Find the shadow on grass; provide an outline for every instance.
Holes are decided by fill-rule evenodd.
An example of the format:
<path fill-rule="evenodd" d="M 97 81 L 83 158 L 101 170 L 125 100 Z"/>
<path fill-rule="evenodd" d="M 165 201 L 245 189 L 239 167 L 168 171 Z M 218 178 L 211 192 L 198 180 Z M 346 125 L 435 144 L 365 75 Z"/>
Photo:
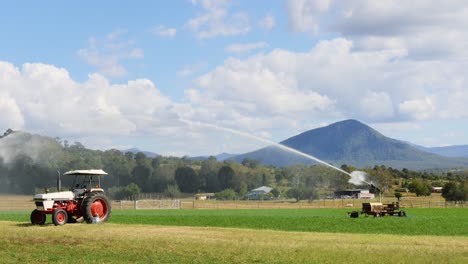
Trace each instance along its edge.
<path fill-rule="evenodd" d="M 41 225 L 37 224 L 39 225 L 34 225 L 30 223 L 17 223 L 16 226 L 19 227 L 43 227 L 56 226 L 52 223 L 46 223 Z"/>

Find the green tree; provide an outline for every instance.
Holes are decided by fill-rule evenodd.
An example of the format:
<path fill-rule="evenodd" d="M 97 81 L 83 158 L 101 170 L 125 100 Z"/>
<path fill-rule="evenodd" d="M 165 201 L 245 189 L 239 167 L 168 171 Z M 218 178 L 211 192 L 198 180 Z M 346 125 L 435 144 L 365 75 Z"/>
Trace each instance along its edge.
<path fill-rule="evenodd" d="M 141 193 L 141 188 L 140 190 L 139 186 L 134 183 L 130 183 L 130 184 L 124 187 L 113 187 L 109 188 L 108 193 L 109 197 L 113 199 L 120 200 L 128 199 L 132 199 Z"/>
<path fill-rule="evenodd" d="M 394 195 L 397 199 L 399 203 L 402 197 L 402 193 L 400 192 L 395 192 Z"/>
<path fill-rule="evenodd" d="M 194 193 L 198 191 L 200 185 L 200 181 L 198 175 L 193 168 L 186 166 L 178 168 L 177 168 L 175 172 L 175 180 L 181 191 L 185 193 Z"/>
<path fill-rule="evenodd" d="M 230 189 L 226 189 L 220 192 L 215 193 L 215 198 L 218 200 L 234 200 L 237 196 L 237 194 L 233 189 L 229 188 Z"/>
<path fill-rule="evenodd" d="M 296 199 L 296 202 L 299 202 L 303 196 L 302 189 L 298 188 L 292 188 L 288 190 L 287 193 L 286 193 L 289 198 L 293 198 Z"/>
<path fill-rule="evenodd" d="M 244 158 L 241 164 L 252 169 L 254 169 L 259 165 L 259 161 L 255 159 L 245 158 Z"/>
<path fill-rule="evenodd" d="M 442 196 L 448 201 L 467 201 L 468 199 L 468 184 L 465 182 L 459 183 L 461 182 L 454 182 L 452 181 L 445 184 L 442 191 Z"/>
<path fill-rule="evenodd" d="M 300 200 L 307 199 L 309 202 L 313 200 L 318 198 L 318 192 L 313 188 L 291 188 L 286 193 L 288 197 L 296 199 L 296 202 L 299 202 Z"/>
<path fill-rule="evenodd" d="M 203 189 L 208 192 L 219 192 L 221 189 L 218 177 L 218 173 L 219 169 L 220 166 L 215 157 L 211 156 L 207 159 L 208 160 L 202 161 L 201 167 L 199 173 L 201 184 Z"/>
<path fill-rule="evenodd" d="M 302 195 L 301 199 L 307 199 L 310 203 L 313 200 L 318 199 L 319 195 L 315 188 L 304 188 L 302 191 Z"/>
<path fill-rule="evenodd" d="M 220 186 L 221 189 L 227 189 L 232 187 L 232 182 L 234 178 L 235 174 L 234 170 L 229 165 L 225 165 L 221 167 L 218 173 L 218 179 Z"/>
<path fill-rule="evenodd" d="M 426 182 L 424 182 L 420 180 L 414 180 L 409 184 L 408 188 L 410 191 L 411 192 L 415 193 L 418 197 L 421 196 L 430 196 L 431 194 L 431 185 Z"/>
<path fill-rule="evenodd" d="M 240 185 L 239 194 L 241 197 L 245 195 L 248 191 L 248 187 L 246 183 L 245 182 L 241 182 Z"/>
<path fill-rule="evenodd" d="M 271 191 L 271 195 L 272 194 L 274 198 L 279 198 L 279 197 L 281 193 L 281 191 L 279 189 L 275 188 L 274 187 Z"/>
<path fill-rule="evenodd" d="M 152 188 L 151 184 L 152 168 L 147 164 L 140 164 L 142 165 L 137 165 L 132 171 L 132 178 L 135 183 L 141 188 L 143 192 L 151 192 Z"/>
<path fill-rule="evenodd" d="M 176 198 L 181 196 L 181 193 L 177 185 L 173 184 L 170 185 L 169 184 L 164 192 L 164 195 L 167 197 L 172 198 Z"/>

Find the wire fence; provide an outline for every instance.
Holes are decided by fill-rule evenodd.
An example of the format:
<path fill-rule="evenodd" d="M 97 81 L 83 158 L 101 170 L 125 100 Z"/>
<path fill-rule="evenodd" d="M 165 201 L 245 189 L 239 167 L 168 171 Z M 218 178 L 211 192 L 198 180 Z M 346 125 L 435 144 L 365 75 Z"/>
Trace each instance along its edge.
<path fill-rule="evenodd" d="M 141 197 L 137 200 L 130 200 L 112 201 L 112 209 L 168 209 L 172 208 L 179 209 L 283 209 L 322 208 L 361 208 L 363 202 L 379 202 L 379 199 L 325 199 L 309 201 L 279 200 L 241 200 L 227 201 L 217 200 L 171 199 L 160 199 L 160 197 L 151 196 Z M 468 208 L 468 202 L 447 202 L 441 198 L 431 198 L 411 197 L 400 200 L 400 206 L 404 208 Z M 31 196 L 5 195 L 0 195 L 0 210 L 23 210 L 27 211 L 35 209 L 35 205 Z M 380 201 L 386 203 L 396 202 L 396 198 L 385 198 Z"/>
<path fill-rule="evenodd" d="M 288 209 L 323 208 L 361 208 L 363 202 L 379 202 L 379 200 L 369 200 L 355 199 L 351 200 L 339 199 L 333 200 L 324 200 L 302 201 L 297 202 L 293 201 L 212 201 L 200 201 L 194 200 L 190 201 L 186 200 L 181 202 L 181 208 L 184 209 Z M 413 201 L 400 201 L 400 207 L 405 208 L 468 208 L 467 204 L 462 202 L 454 203 L 455 202 L 435 201 L 426 201 L 417 200 Z M 396 199 L 384 199 L 381 203 L 391 203 L 396 202 Z"/>

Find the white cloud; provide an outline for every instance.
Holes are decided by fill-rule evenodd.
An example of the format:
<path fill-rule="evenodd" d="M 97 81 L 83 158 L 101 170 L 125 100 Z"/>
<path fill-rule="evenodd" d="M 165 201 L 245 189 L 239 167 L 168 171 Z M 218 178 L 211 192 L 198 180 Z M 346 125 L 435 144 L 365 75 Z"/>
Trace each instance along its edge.
<path fill-rule="evenodd" d="M 161 37 L 164 37 L 171 38 L 175 37 L 177 33 L 177 29 L 173 28 L 169 28 L 165 26 L 161 25 L 158 26 L 153 28 L 151 31 L 155 34 Z"/>
<path fill-rule="evenodd" d="M 312 49 L 306 52 L 294 52 L 278 49 L 265 54 L 258 54 L 245 59 L 229 58 L 221 65 L 197 79 L 194 87 L 186 92 L 187 99 L 195 106 L 193 115 L 206 120 L 216 120 L 236 124 L 241 123 L 254 130 L 276 127 L 271 119 L 294 120 L 301 124 L 294 129 L 309 128 L 312 124 L 309 120 L 315 119 L 317 123 L 327 120 L 338 120 L 344 118 L 355 118 L 367 122 L 379 123 L 402 122 L 435 118 L 463 118 L 467 116 L 468 106 L 463 102 L 468 96 L 467 84 L 463 73 L 467 65 L 458 61 L 441 62 L 437 61 L 429 62 L 409 59 L 405 50 L 396 49 L 372 50 L 366 51 L 354 49 L 353 41 L 342 38 L 319 41 Z M 255 123 L 246 121 L 255 117 Z M 283 126 L 273 130 L 285 130 Z"/>
<path fill-rule="evenodd" d="M 153 117 L 157 120 L 159 112 L 172 104 L 170 100 L 159 93 L 157 89 L 151 81 L 143 79 L 131 81 L 125 84 L 110 84 L 106 78 L 98 74 L 90 75 L 87 81 L 80 83 L 73 81 L 66 70 L 49 65 L 37 63 L 26 63 L 19 69 L 10 64 L 3 63 L 0 69 L 0 77 L 5 73 L 16 73 L 0 80 L 0 86 L 5 88 L 0 97 L 3 112 L 8 114 L 1 117 L 2 126 L 8 126 L 14 128 L 22 128 L 35 132 L 42 132 L 52 135 L 61 134 L 86 136 L 91 135 L 127 135 L 141 130 L 145 130 L 144 123 L 138 121 L 140 117 Z M 5 93 L 10 95 L 5 97 Z"/>
<path fill-rule="evenodd" d="M 203 39 L 221 36 L 230 36 L 244 34 L 248 33 L 250 31 L 249 18 L 245 13 L 237 12 L 239 13 L 230 14 L 228 9 L 229 1 L 225 0 L 204 0 L 200 1 L 192 0 L 192 5 L 201 6 L 203 10 L 198 16 L 189 20 L 186 25 L 190 30 L 196 34 L 198 38 Z"/>
<path fill-rule="evenodd" d="M 400 1 L 384 0 L 380 1 L 360 0 L 337 1 L 333 0 L 288 0 L 288 16 L 290 28 L 297 32 L 329 33 L 340 34 L 355 43 L 354 48 L 363 50 L 376 49 L 403 49 L 407 51 L 409 57 L 416 59 L 453 58 L 468 57 L 468 52 L 466 48 L 468 44 L 468 6 L 465 1 L 459 0 L 450 1 L 441 5 L 439 1 Z"/>
<path fill-rule="evenodd" d="M 269 30 L 273 29 L 276 24 L 275 18 L 271 15 L 267 15 L 258 22 L 259 25 L 262 29 Z"/>
<path fill-rule="evenodd" d="M 251 52 L 251 51 L 264 48 L 268 46 L 269 45 L 265 42 L 258 42 L 254 43 L 236 44 L 232 44 L 226 47 L 225 50 L 228 52 L 240 54 L 241 53 Z"/>
<path fill-rule="evenodd" d="M 360 100 L 356 107 L 362 112 L 358 113 L 362 116 L 367 116 L 367 120 L 380 120 L 393 117 L 394 116 L 393 103 L 391 98 L 388 93 L 384 92 L 367 92 Z"/>
<path fill-rule="evenodd" d="M 144 55 L 143 49 L 131 47 L 134 45 L 133 41 L 118 41 L 126 34 L 127 30 L 116 30 L 106 35 L 106 37 L 102 39 L 97 39 L 93 37 L 89 38 L 87 48 L 80 49 L 78 52 L 79 57 L 92 66 L 96 67 L 101 74 L 111 77 L 119 77 L 124 76 L 127 72 L 123 64 L 123 61 L 133 59 L 142 59 Z"/>
<path fill-rule="evenodd" d="M 427 97 L 423 99 L 418 99 L 408 100 L 403 102 L 399 104 L 399 112 L 410 117 L 411 119 L 422 120 L 431 118 L 435 109 L 434 105 L 431 99 Z"/>
<path fill-rule="evenodd" d="M 88 79 L 81 82 L 73 80 L 66 69 L 39 63 L 26 63 L 19 68 L 8 62 L 0 62 L 0 111 L 4 114 L 0 115 L 0 125 L 4 128 L 21 129 L 34 133 L 67 139 L 71 142 L 80 141 L 88 147 L 104 149 L 125 145 L 135 146 L 163 154 L 202 155 L 228 151 L 243 152 L 264 146 L 257 142 L 237 136 L 227 139 L 232 136 L 213 129 L 197 125 L 190 127 L 178 118 L 197 118 L 198 113 L 208 117 L 208 107 L 201 106 L 195 107 L 191 102 L 183 103 L 174 102 L 160 92 L 153 82 L 147 79 L 132 80 L 125 83 L 113 84 L 101 74 L 90 74 Z M 254 118 L 240 116 L 239 122 L 243 125 L 257 122 Z M 237 117 L 237 113 L 233 112 L 228 116 Z M 218 124 L 233 127 L 231 123 Z"/>
<path fill-rule="evenodd" d="M 288 14 L 289 24 L 290 29 L 295 32 L 305 32 L 318 33 L 320 26 L 320 19 L 323 13 L 329 10 L 331 0 L 289 0 L 287 3 Z"/>

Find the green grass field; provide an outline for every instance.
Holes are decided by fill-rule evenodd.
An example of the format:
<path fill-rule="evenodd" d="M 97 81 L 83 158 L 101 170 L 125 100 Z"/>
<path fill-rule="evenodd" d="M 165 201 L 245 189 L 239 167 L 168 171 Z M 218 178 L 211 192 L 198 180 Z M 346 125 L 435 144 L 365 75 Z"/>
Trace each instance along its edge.
<path fill-rule="evenodd" d="M 47 263 L 51 262 L 80 263 L 298 263 L 338 263 L 349 262 L 372 263 L 468 263 L 468 209 L 447 209 L 407 209 L 408 218 L 391 217 L 350 219 L 346 216 L 347 209 L 277 209 L 245 210 L 114 210 L 109 223 L 101 225 L 73 224 L 53 226 L 49 217 L 46 226 L 29 225 L 29 211 L 0 211 L 0 263 Z"/>
<path fill-rule="evenodd" d="M 340 233 L 375 234 L 422 235 L 445 236 L 468 236 L 468 209 L 449 208 L 445 209 L 430 209 L 415 208 L 406 210 L 408 217 L 383 217 L 379 218 L 369 217 L 362 217 L 355 219 L 347 218 L 348 209 L 272 209 L 220 210 L 113 210 L 110 223 L 133 225 L 134 224 L 176 226 L 222 227 L 257 229 L 264 229 L 288 231 Z M 21 211 L 0 211 L 0 220 L 23 222 L 29 222 L 29 212 Z M 47 222 L 51 222 L 50 215 Z"/>

